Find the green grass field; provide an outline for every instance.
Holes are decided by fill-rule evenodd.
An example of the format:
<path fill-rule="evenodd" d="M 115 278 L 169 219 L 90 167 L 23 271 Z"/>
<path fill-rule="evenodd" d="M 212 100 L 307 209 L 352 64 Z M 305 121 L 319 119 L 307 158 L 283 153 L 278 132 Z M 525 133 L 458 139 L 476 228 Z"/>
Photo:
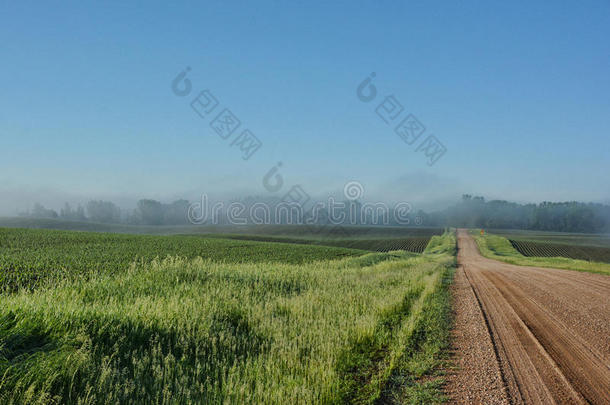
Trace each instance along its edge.
<path fill-rule="evenodd" d="M 483 256 L 513 264 L 531 266 L 565 269 L 590 272 L 604 274 L 610 274 L 610 264 L 601 262 L 581 260 L 558 256 L 554 257 L 550 256 L 545 257 L 525 256 L 514 247 L 510 240 L 502 236 L 490 234 L 479 235 L 477 231 L 472 231 L 478 245 L 480 251 Z M 569 245 L 554 244 L 560 249 L 563 245 L 566 251 Z"/>
<path fill-rule="evenodd" d="M 282 403 L 434 403 L 442 400 L 438 368 L 449 339 L 449 298 L 447 289 L 455 262 L 455 235 L 433 236 L 423 254 L 403 252 L 370 253 L 360 250 L 324 246 L 186 236 L 144 236 L 37 230 L 0 229 L 0 272 L 4 289 L 0 297 L 0 403 Z"/>

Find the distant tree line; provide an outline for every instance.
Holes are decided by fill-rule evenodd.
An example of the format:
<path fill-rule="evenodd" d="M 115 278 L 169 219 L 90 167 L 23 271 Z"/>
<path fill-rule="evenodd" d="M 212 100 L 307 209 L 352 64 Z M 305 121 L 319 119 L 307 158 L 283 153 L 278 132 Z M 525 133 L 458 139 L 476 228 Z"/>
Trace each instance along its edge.
<path fill-rule="evenodd" d="M 408 213 L 409 226 L 442 227 L 450 226 L 459 227 L 520 229 L 549 231 L 593 233 L 610 232 L 610 206 L 601 204 L 576 202 L 545 202 L 538 204 L 522 204 L 501 200 L 486 201 L 483 197 L 464 194 L 460 202 L 444 210 L 427 213 L 422 211 Z M 68 203 L 58 212 L 36 203 L 30 211 L 20 214 L 24 216 L 42 218 L 59 218 L 68 220 L 141 225 L 184 225 L 190 223 L 187 217 L 190 202 L 182 199 L 167 204 L 151 199 L 140 199 L 134 210 L 123 210 L 110 201 L 92 200 L 83 206 L 79 205 L 74 208 Z M 398 216 L 392 207 L 378 215 L 377 207 L 357 201 L 345 201 L 343 209 L 335 210 L 334 214 L 349 220 L 345 223 L 360 225 L 405 225 L 403 214 L 402 222 L 395 220 Z M 280 224 L 293 224 L 302 223 L 302 213 L 290 209 L 282 210 L 275 209 L 283 202 L 276 198 L 247 197 L 233 202 L 242 205 L 244 213 L 250 211 L 262 203 L 270 208 L 267 214 L 257 211 L 261 217 L 266 217 L 267 223 Z M 215 221 L 210 217 L 208 222 L 221 225 L 235 223 L 229 220 L 230 202 L 216 208 L 210 203 L 209 209 L 215 213 Z M 329 223 L 328 215 L 316 216 L 316 224 Z M 356 218 L 354 223 L 349 218 Z"/>
<path fill-rule="evenodd" d="M 465 194 L 459 203 L 444 210 L 424 215 L 423 222 L 431 226 L 443 226 L 489 228 L 520 229 L 565 232 L 597 233 L 610 231 L 610 206 L 602 204 L 575 202 L 543 202 L 539 204 L 522 204 L 501 200 L 486 201 L 483 197 Z"/>
<path fill-rule="evenodd" d="M 251 196 L 227 202 L 199 202 L 195 204 L 199 210 L 192 211 L 191 222 L 187 216 L 191 203 L 186 200 L 178 200 L 168 204 L 150 199 L 140 199 L 133 210 L 122 210 L 113 202 L 94 200 L 74 208 L 67 202 L 59 213 L 36 202 L 33 209 L 19 215 L 40 218 L 57 218 L 75 221 L 89 221 L 99 223 L 116 223 L 140 225 L 178 225 L 202 223 L 220 225 L 245 224 L 264 224 L 371 225 L 382 225 L 391 226 L 411 224 L 421 225 L 416 218 L 416 213 L 401 209 L 399 213 L 395 207 L 379 203 L 363 203 L 359 201 L 338 201 L 333 209 L 321 202 L 308 201 L 304 206 L 277 198 Z M 315 204 L 324 204 L 313 210 Z M 202 220 L 198 222 L 200 215 Z"/>
<path fill-rule="evenodd" d="M 74 208 L 66 202 L 59 212 L 46 208 L 41 203 L 36 203 L 31 210 L 20 213 L 20 216 L 39 218 L 56 218 L 74 221 L 88 221 L 100 223 L 121 223 L 139 225 L 180 225 L 188 223 L 186 215 L 189 204 L 188 200 L 178 200 L 169 204 L 165 204 L 155 200 L 147 199 L 138 200 L 137 207 L 133 210 L 122 210 L 114 203 L 109 201 L 95 200 L 87 202 L 84 206 L 79 204 Z"/>

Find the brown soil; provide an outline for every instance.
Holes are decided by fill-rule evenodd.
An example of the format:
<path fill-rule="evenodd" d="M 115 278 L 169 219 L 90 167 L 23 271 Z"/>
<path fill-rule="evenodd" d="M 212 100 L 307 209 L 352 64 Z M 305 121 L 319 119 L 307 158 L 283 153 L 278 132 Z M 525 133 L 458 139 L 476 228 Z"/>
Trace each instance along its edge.
<path fill-rule="evenodd" d="M 549 404 L 577 403 L 610 404 L 610 276 L 562 270 L 511 265 L 482 257 L 473 238 L 463 230 L 458 230 L 458 270 L 453 288 L 455 317 L 454 344 L 456 369 L 448 375 L 447 394 L 453 403 L 524 403 Z"/>

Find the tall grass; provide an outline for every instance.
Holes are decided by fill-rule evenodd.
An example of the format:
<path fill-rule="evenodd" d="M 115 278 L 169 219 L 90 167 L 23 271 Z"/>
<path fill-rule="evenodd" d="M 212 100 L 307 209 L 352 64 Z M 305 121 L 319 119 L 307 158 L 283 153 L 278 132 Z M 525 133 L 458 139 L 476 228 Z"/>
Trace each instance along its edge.
<path fill-rule="evenodd" d="M 0 295 L 0 403 L 71 403 L 75 404 L 114 403 L 350 403 L 407 402 L 424 398 L 439 401 L 437 386 L 419 383 L 419 376 L 432 372 L 447 341 L 448 301 L 445 288 L 454 262 L 455 237 L 446 235 L 435 243 L 436 249 L 418 257 L 397 252 L 368 254 L 360 257 L 301 264 L 273 263 L 228 264 L 201 259 L 172 258 L 134 265 L 120 274 L 101 274 L 86 280 L 65 280 L 58 285 L 38 290 Z"/>

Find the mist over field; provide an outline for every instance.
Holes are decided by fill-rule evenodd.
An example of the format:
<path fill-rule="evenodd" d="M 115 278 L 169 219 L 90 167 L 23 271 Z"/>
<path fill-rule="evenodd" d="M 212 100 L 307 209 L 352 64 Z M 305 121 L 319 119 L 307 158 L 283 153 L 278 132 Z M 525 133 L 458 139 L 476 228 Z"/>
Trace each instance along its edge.
<path fill-rule="evenodd" d="M 522 204 L 537 204 L 545 201 L 560 202 L 576 201 L 609 205 L 610 199 L 599 196 L 588 198 L 577 196 L 566 190 L 557 190 L 546 193 L 538 192 L 527 194 L 520 190 L 513 190 L 502 193 L 486 193 L 455 179 L 443 178 L 429 173 L 420 172 L 410 175 L 405 175 L 387 182 L 380 186 L 376 184 L 363 185 L 364 191 L 361 201 L 391 203 L 404 202 L 409 203 L 415 211 L 422 210 L 428 212 L 443 210 L 459 202 L 464 194 L 485 196 L 486 200 L 506 200 Z M 160 189 L 148 193 L 135 190 L 120 193 L 103 190 L 82 191 L 72 192 L 44 187 L 9 186 L 0 184 L 0 216 L 14 216 L 32 209 L 35 203 L 39 203 L 58 212 L 67 203 L 76 206 L 80 204 L 84 206 L 89 200 L 102 200 L 114 202 L 121 210 L 133 210 L 141 198 L 158 200 L 165 203 L 183 199 L 191 202 L 200 200 L 202 194 L 206 194 L 212 201 L 237 201 L 248 199 L 264 202 L 270 199 L 283 197 L 283 195 L 264 193 L 254 187 L 222 189 L 206 188 L 177 191 Z M 320 201 L 325 201 L 330 197 L 343 199 L 343 184 L 336 187 L 328 186 L 321 187 L 324 191 L 311 187 L 310 198 Z"/>

